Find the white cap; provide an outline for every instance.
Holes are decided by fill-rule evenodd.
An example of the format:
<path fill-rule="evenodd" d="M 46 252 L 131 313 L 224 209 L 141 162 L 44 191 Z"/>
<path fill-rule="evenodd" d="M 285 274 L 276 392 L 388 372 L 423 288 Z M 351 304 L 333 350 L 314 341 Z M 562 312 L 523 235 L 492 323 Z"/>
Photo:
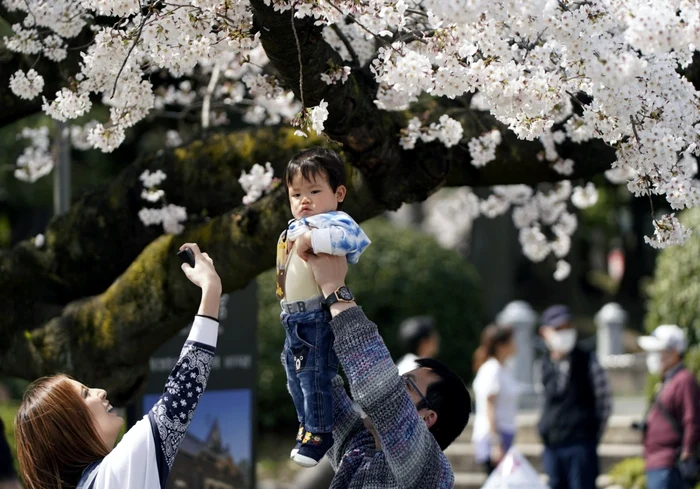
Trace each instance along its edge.
<path fill-rule="evenodd" d="M 683 329 L 676 325 L 660 325 L 648 336 L 643 336 L 638 338 L 638 344 L 644 350 L 650 352 L 658 352 L 666 350 L 671 350 L 680 353 L 685 353 L 687 346 L 687 342 L 685 333 Z"/>

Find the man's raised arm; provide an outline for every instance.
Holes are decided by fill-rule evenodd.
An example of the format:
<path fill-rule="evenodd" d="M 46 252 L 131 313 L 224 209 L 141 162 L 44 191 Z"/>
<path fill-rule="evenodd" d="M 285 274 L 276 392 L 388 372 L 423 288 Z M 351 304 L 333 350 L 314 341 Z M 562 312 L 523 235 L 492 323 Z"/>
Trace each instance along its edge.
<path fill-rule="evenodd" d="M 369 320 L 354 302 L 336 302 L 330 309 L 333 319 L 331 323 L 335 336 L 334 348 L 349 382 L 353 398 L 370 418 L 379 438 L 388 464 L 399 486 L 408 489 L 427 482 L 431 488 L 453 488 L 453 474 L 450 465 L 424 421 L 420 418 L 394 363 L 374 323 Z M 314 275 L 325 296 L 330 295 L 343 285 L 347 268 L 346 260 L 328 255 L 318 255 L 309 259 Z"/>

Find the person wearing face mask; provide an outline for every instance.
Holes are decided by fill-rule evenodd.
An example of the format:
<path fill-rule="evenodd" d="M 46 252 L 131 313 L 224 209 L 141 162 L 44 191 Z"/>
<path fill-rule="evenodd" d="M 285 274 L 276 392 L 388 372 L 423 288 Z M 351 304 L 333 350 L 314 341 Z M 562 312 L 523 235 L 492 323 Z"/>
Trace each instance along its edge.
<path fill-rule="evenodd" d="M 648 489 L 680 489 L 694 485 L 698 480 L 698 455 L 700 447 L 700 387 L 693 373 L 686 369 L 683 364 L 683 358 L 687 345 L 685 333 L 678 325 L 659 325 L 650 336 L 639 337 L 638 343 L 647 353 L 647 366 L 650 373 L 661 375 L 663 382 L 648 411 L 643 424 L 644 439 L 644 458 Z"/>
<path fill-rule="evenodd" d="M 599 468 L 597 447 L 605 430 L 612 406 L 610 389 L 605 373 L 594 354 L 577 347 L 577 332 L 571 323 L 571 317 L 568 307 L 554 304 L 542 313 L 540 332 L 547 346 L 548 354 L 544 355 L 542 365 L 542 379 L 544 390 L 544 408 L 537 428 L 545 446 L 543 457 L 544 469 L 548 476 L 550 489 L 595 489 Z"/>
<path fill-rule="evenodd" d="M 482 333 L 481 344 L 474 354 L 473 367 L 476 374 L 473 384 L 476 406 L 472 439 L 477 463 L 483 466 L 487 474 L 492 473 L 512 444 L 516 429 L 515 419 L 517 413 L 520 388 L 509 364 L 516 352 L 512 327 L 504 325 L 488 325 Z"/>

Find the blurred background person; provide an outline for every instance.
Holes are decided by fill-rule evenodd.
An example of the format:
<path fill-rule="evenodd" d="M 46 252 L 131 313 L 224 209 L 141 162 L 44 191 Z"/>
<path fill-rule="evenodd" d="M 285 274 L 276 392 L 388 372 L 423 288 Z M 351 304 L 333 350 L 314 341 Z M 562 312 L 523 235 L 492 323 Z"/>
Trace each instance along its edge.
<path fill-rule="evenodd" d="M 516 429 L 516 417 L 520 387 L 512 371 L 509 360 L 514 357 L 516 350 L 512 327 L 504 325 L 490 325 L 482 332 L 480 345 L 474 354 L 473 367 L 476 374 L 473 384 L 476 406 L 472 438 L 476 462 L 483 466 L 487 474 L 491 473 L 500 462 L 513 443 Z"/>
<path fill-rule="evenodd" d="M 542 374 L 545 402 L 538 429 L 545 447 L 543 458 L 544 469 L 548 476 L 551 489 L 596 489 L 596 481 L 600 470 L 597 449 L 607 425 L 612 408 L 612 398 L 606 374 L 593 353 L 585 350 L 577 345 L 577 331 L 572 324 L 569 309 L 563 305 L 554 305 L 542 312 L 540 332 L 547 346 L 548 352 L 543 356 Z"/>
<path fill-rule="evenodd" d="M 414 316 L 406 319 L 402 322 L 399 328 L 399 338 L 401 346 L 406 353 L 399 360 L 396 364 L 400 375 L 410 371 L 418 367 L 415 361 L 420 358 L 433 358 L 438 354 L 440 345 L 440 340 L 433 317 L 429 316 Z"/>
<path fill-rule="evenodd" d="M 648 336 L 638 338 L 639 346 L 647 352 L 647 366 L 650 373 L 661 376 L 663 382 L 650 407 L 644 423 L 644 455 L 647 489 L 680 489 L 692 487 L 698 480 L 698 461 L 696 457 L 700 448 L 700 388 L 694 374 L 684 367 L 683 358 L 687 348 L 685 332 L 676 325 L 660 325 Z"/>

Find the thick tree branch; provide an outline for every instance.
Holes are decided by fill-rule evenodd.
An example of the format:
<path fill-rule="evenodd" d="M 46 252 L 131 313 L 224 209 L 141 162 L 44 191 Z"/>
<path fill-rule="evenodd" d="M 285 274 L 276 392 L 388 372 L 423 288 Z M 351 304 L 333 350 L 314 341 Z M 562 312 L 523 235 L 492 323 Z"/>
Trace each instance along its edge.
<path fill-rule="evenodd" d="M 90 383 L 97 382 L 113 391 L 118 399 L 127 400 L 144 379 L 146 360 L 156 347 L 179 330 L 195 309 L 196 295 L 183 278 L 174 253 L 181 242 L 196 241 L 215 258 L 227 292 L 241 288 L 273 263 L 274 242 L 290 216 L 282 187 L 255 205 L 225 213 L 241 201 L 242 192 L 236 181 L 240 171 L 255 162 L 274 161 L 278 175 L 287 158 L 307 142 L 291 135 L 291 130 L 263 131 L 217 135 L 184 148 L 166 151 L 128 167 L 106 192 L 90 195 L 75 205 L 69 214 L 52 222 L 47 234 L 47 248 L 39 251 L 26 241 L 0 259 L 0 311 L 4 319 L 0 342 L 0 372 L 31 378 L 57 371 L 69 372 Z M 480 169 L 473 168 L 466 151 L 449 150 L 433 143 L 405 153 L 405 162 L 415 158 L 414 164 L 425 169 L 422 173 L 401 173 L 390 183 L 408 193 L 398 198 L 377 197 L 373 187 L 365 184 L 367 178 L 382 178 L 372 174 L 364 178 L 356 169 L 352 174 L 347 209 L 359 222 L 413 198 L 424 198 L 443 184 L 477 185 L 503 183 L 504 175 L 488 169 L 505 163 L 495 161 Z M 159 238 L 147 245 L 160 230 L 144 228 L 135 215 L 142 204 L 138 176 L 145 169 L 167 171 L 166 192 L 171 200 L 214 218 L 206 222 L 191 222 L 183 236 Z M 530 164 L 527 171 L 546 173 L 546 166 L 535 158 L 521 161 L 514 158 L 506 168 L 518 172 L 517 164 Z M 353 161 L 355 166 L 361 166 L 363 161 Z M 510 148 L 516 156 L 519 148 Z"/>
<path fill-rule="evenodd" d="M 291 135 L 291 131 L 263 130 L 211 136 L 206 142 L 198 141 L 186 147 L 161 152 L 128 166 L 107 189 L 89 194 L 73 204 L 69 212 L 51 221 L 46 231 L 46 245 L 38 249 L 29 240 L 0 256 L 0 308 L 3 317 L 3 326 L 0 330 L 0 353 L 9 340 L 24 330 L 30 330 L 54 316 L 67 303 L 103 292 L 162 231 L 159 226 L 145 227 L 138 218 L 138 211 L 148 203 L 140 198 L 142 187 L 139 177 L 144 170 L 163 170 L 168 176 L 162 186 L 169 201 L 187 207 L 191 225 L 222 214 L 239 205 L 244 194 L 238 182 L 241 171 L 257 163 L 273 162 L 278 174 L 290 155 L 301 149 L 306 142 Z"/>
<path fill-rule="evenodd" d="M 571 158 L 574 162 L 574 172 L 570 175 L 562 175 L 554 170 L 551 163 L 541 160 L 544 153 L 543 147 L 539 141 L 526 141 L 518 139 L 515 134 L 488 113 L 477 111 L 469 111 L 469 117 L 462 121 L 465 131 L 463 143 L 450 149 L 445 156 L 450 162 L 449 174 L 444 184 L 451 186 L 485 186 L 518 184 L 535 185 L 542 182 L 552 182 L 565 180 L 589 179 L 611 168 L 611 164 L 616 160 L 615 151 L 600 140 L 593 140 L 585 144 L 576 144 L 568 140 L 557 146 L 557 151 L 563 159 Z M 496 159 L 479 168 L 472 165 L 466 142 L 492 128 L 498 129 L 502 136 L 502 142 L 497 148 Z"/>
<path fill-rule="evenodd" d="M 84 383 L 101 385 L 110 391 L 110 398 L 122 403 L 132 396 L 145 378 L 148 358 L 163 341 L 177 333 L 196 310 L 198 291 L 182 274 L 176 252 L 181 242 L 196 242 L 214 258 L 226 292 L 242 288 L 274 262 L 274 244 L 289 217 L 286 192 L 281 187 L 257 203 L 220 216 L 190 229 L 180 236 L 162 236 L 151 243 L 128 268 L 103 294 L 68 304 L 60 314 L 31 332 L 13 334 L 8 348 L 0 346 L 0 370 L 6 374 L 32 378 L 60 371 L 78 375 Z M 352 179 L 347 210 L 362 221 L 384 210 L 373 198 L 359 176 Z"/>

